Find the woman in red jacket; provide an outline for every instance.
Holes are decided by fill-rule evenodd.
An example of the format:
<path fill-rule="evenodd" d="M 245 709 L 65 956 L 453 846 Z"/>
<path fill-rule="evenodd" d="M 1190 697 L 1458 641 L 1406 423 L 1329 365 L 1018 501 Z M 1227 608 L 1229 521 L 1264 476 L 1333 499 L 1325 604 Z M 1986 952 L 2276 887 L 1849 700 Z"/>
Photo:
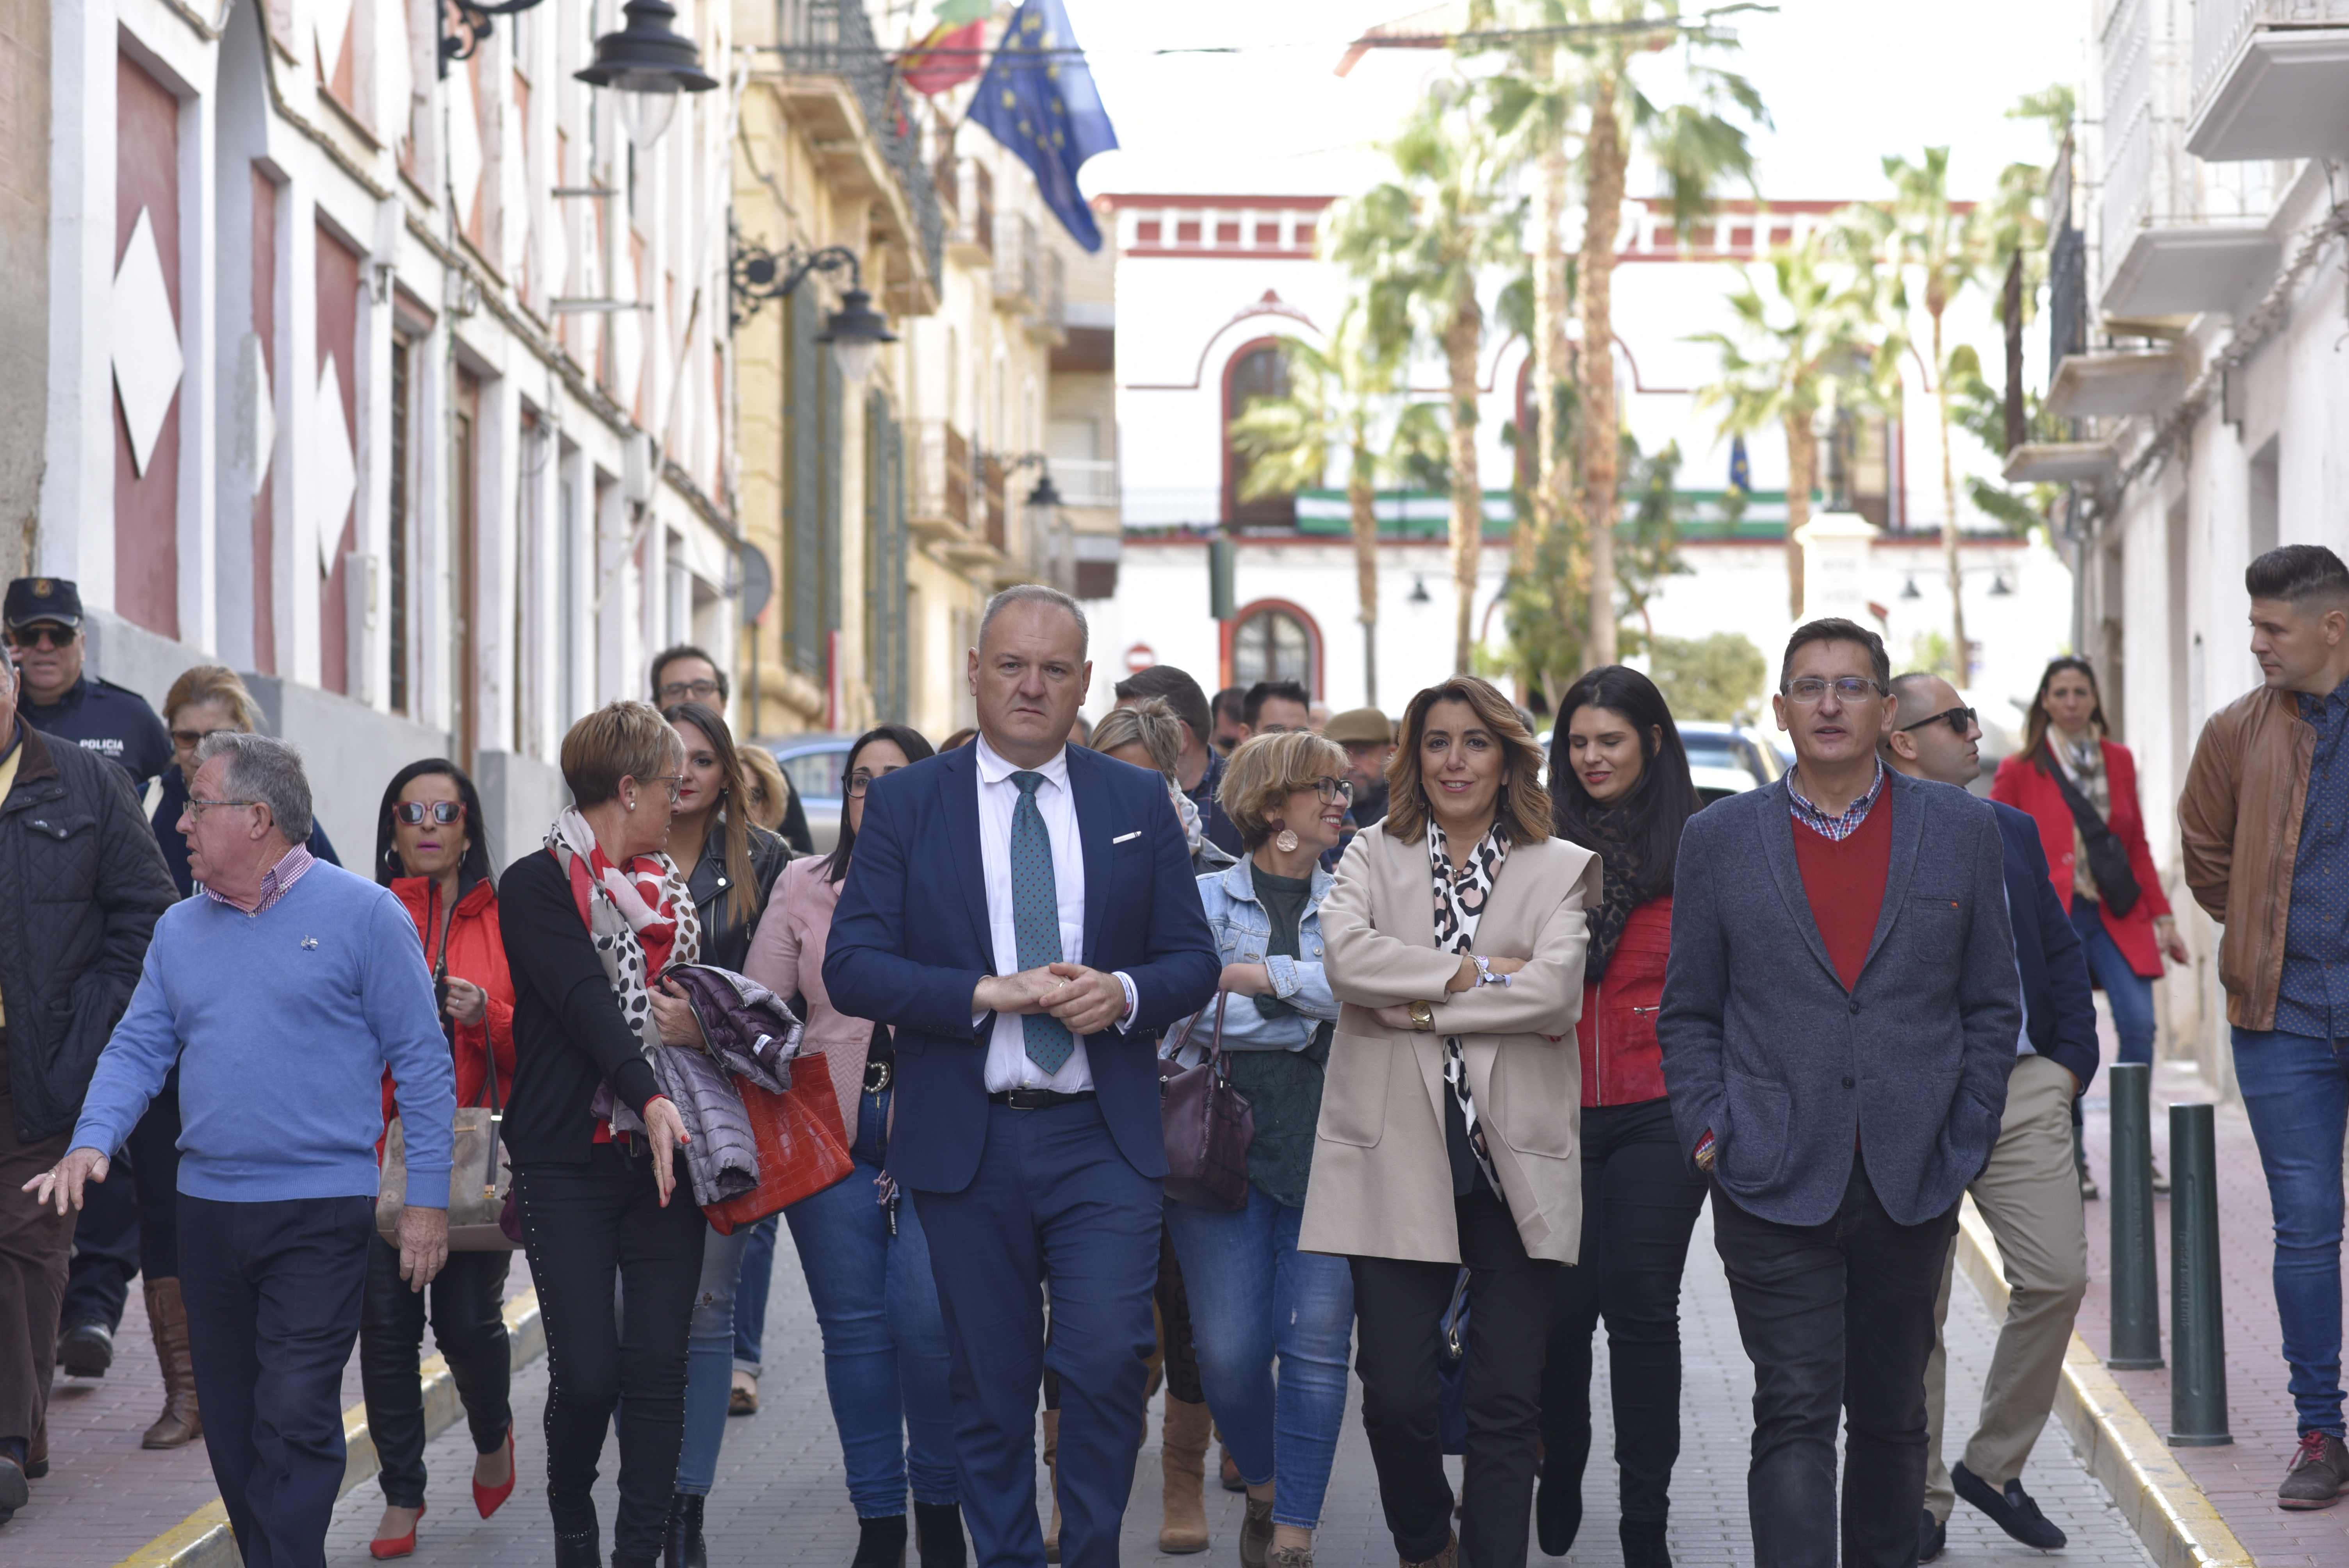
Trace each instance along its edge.
<path fill-rule="evenodd" d="M 2110 1001 L 2121 1063 L 2151 1063 L 2155 1028 L 2152 984 L 2163 973 L 2162 954 L 2181 965 L 2189 961 L 2149 852 L 2132 755 L 2108 738 L 2092 665 L 2084 658 L 2066 656 L 2050 661 L 2028 714 L 2024 748 L 2000 762 L 1991 797 L 2030 813 L 2037 823 L 2056 893 L 2073 918 L 2093 977 Z M 2094 820 L 2125 851 L 2128 879 L 2105 886 L 2093 868 L 2085 823 Z M 2094 818 L 2079 817 L 2070 801 L 2076 798 Z"/>
<path fill-rule="evenodd" d="M 1672 876 L 1682 829 L 1699 805 L 1682 740 L 1664 698 L 1645 675 L 1616 665 L 1585 673 L 1562 698 L 1555 729 L 1550 788 L 1557 835 L 1601 856 L 1602 901 L 1591 911 L 1580 1021 L 1583 1235 L 1579 1266 L 1560 1269 L 1541 1397 L 1545 1460 L 1535 1515 L 1542 1552 L 1563 1556 L 1580 1528 L 1582 1478 L 1591 1442 L 1589 1399 L 1592 1336 L 1601 1315 L 1607 1322 L 1619 1482 L 1620 1534 L 1626 1564 L 1663 1563 L 1670 1480 L 1679 1452 L 1681 1362 L 1677 1300 L 1686 1252 L 1705 1191 L 1672 1130 L 1655 1028 L 1670 946 Z"/>
<path fill-rule="evenodd" d="M 514 1006 L 480 800 L 471 780 L 450 761 L 435 758 L 411 764 L 392 778 L 380 809 L 374 872 L 411 913 L 440 995 L 455 1060 L 458 1105 L 492 1104 L 490 1075 L 493 1060 L 497 1105 L 509 1099 L 515 1067 L 512 1026 Z M 369 1550 L 377 1560 L 409 1555 L 425 1505 L 424 1426 L 419 1357 L 426 1315 L 424 1297 L 399 1280 L 398 1249 L 375 1238 L 361 1322 L 360 1357 L 363 1390 L 387 1506 Z M 510 1361 L 502 1304 L 512 1252 L 454 1252 L 430 1287 L 430 1313 L 436 1345 L 450 1364 L 477 1453 L 471 1484 L 477 1510 L 485 1519 L 503 1503 L 514 1485 L 513 1422 L 508 1400 Z M 382 1088 L 386 1126 L 394 1113 L 394 1084 L 388 1073 Z"/>

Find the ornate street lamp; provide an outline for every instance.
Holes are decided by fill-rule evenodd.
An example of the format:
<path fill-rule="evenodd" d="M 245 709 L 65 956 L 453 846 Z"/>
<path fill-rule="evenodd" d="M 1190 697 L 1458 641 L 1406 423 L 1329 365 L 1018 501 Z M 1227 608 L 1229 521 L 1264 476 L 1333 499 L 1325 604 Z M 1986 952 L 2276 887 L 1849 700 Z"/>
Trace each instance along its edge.
<path fill-rule="evenodd" d="M 738 331 L 767 300 L 788 297 L 812 271 L 832 273 L 845 270 L 850 277 L 838 309 L 832 314 L 815 341 L 831 344 L 842 376 L 852 384 L 861 384 L 873 369 L 881 346 L 896 340 L 885 315 L 873 307 L 870 294 L 861 285 L 861 265 L 855 253 L 843 246 L 829 246 L 811 253 L 791 245 L 781 254 L 735 237 L 731 259 L 732 321 Z"/>
<path fill-rule="evenodd" d="M 638 152 L 649 151 L 674 119 L 679 93 L 709 91 L 719 84 L 702 69 L 698 46 L 671 26 L 678 12 L 667 0 L 630 0 L 624 9 L 625 26 L 597 38 L 594 63 L 575 73 L 576 79 L 617 92 L 622 128 Z"/>

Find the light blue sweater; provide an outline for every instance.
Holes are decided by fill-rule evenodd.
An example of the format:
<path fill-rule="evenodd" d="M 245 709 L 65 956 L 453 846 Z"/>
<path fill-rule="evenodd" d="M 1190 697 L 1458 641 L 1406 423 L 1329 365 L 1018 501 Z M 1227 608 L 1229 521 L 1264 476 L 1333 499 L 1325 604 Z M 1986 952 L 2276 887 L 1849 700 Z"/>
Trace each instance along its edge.
<path fill-rule="evenodd" d="M 181 1114 L 180 1191 L 197 1198 L 243 1202 L 377 1194 L 382 1074 L 391 1068 L 404 1125 L 409 1206 L 447 1206 L 454 1099 L 453 1065 L 415 924 L 388 890 L 323 861 L 307 870 L 275 905 L 251 916 L 201 893 L 174 905 L 158 922 L 138 985 L 97 1067 L 71 1145 L 118 1151 L 177 1059 Z"/>

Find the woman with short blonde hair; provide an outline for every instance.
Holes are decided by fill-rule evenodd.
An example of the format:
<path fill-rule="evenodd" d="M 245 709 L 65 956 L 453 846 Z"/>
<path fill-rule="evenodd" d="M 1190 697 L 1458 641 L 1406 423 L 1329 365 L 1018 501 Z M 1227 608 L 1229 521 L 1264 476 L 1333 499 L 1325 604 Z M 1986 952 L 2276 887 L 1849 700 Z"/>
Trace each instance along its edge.
<path fill-rule="evenodd" d="M 1299 1247 L 1347 1257 L 1355 1297 L 1363 1417 L 1397 1553 L 1403 1564 L 1523 1564 L 1539 1439 L 1539 1379 L 1523 1373 L 1543 1362 L 1557 1265 L 1578 1262 L 1580 1248 L 1579 1054 L 1576 1037 L 1588 934 L 1586 911 L 1599 900 L 1599 860 L 1587 848 L 1553 836 L 1540 750 L 1507 700 L 1486 681 L 1457 675 L 1412 699 L 1391 765 L 1389 816 L 1353 839 L 1324 911 L 1329 987 L 1339 1004 Z M 1468 1429 L 1458 1539 L 1438 1441 L 1439 1381 L 1428 1326 L 1444 1315 L 1464 1264 L 1469 1278 L 1465 1401 Z"/>
<path fill-rule="evenodd" d="M 644 702 L 627 700 L 613 702 L 578 720 L 565 736 L 560 750 L 560 767 L 577 809 L 583 810 L 619 798 L 624 780 L 647 788 L 658 780 L 676 780 L 684 758 L 685 741 L 655 707 Z"/>
<path fill-rule="evenodd" d="M 1169 1201 L 1165 1221 L 1182 1269 L 1205 1398 L 1248 1492 L 1239 1553 L 1243 1563 L 1307 1568 L 1343 1420 L 1354 1297 L 1345 1260 L 1299 1250 L 1336 1006 L 1324 973 L 1323 905 L 1335 881 L 1319 860 L 1340 842 L 1351 791 L 1343 748 L 1309 730 L 1257 735 L 1236 748 L 1216 795 L 1248 853 L 1238 864 L 1198 879 L 1205 911 L 1223 961 L 1219 998 L 1187 1026 L 1185 1062 L 1219 1033 L 1232 1082 L 1254 1112 L 1246 1206 L 1230 1212 Z M 1178 1410 L 1169 1406 L 1167 1448 L 1176 1447 Z"/>

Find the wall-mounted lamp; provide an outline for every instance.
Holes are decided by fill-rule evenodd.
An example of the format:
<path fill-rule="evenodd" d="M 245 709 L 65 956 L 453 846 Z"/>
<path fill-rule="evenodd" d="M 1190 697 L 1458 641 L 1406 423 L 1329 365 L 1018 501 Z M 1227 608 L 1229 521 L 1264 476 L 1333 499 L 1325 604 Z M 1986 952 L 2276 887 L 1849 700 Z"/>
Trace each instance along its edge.
<path fill-rule="evenodd" d="M 535 7 L 541 0 L 492 0 L 492 4 L 473 0 L 450 0 L 447 5 L 436 5 L 439 31 L 438 75 L 445 79 L 450 61 L 470 59 L 492 29 L 492 16 L 512 15 Z"/>
<path fill-rule="evenodd" d="M 1910 574 L 1907 577 L 1899 597 L 1904 600 L 1910 601 L 1920 599 L 1922 595 L 1916 583 L 1914 575 Z"/>
<path fill-rule="evenodd" d="M 667 0 L 630 0 L 624 9 L 625 26 L 597 38 L 594 62 L 575 74 L 575 79 L 616 91 L 624 131 L 638 152 L 648 151 L 674 120 L 679 93 L 713 90 L 718 82 L 702 69 L 698 46 L 671 25 L 678 13 Z M 519 9 L 537 0 L 507 0 L 502 9 Z"/>
<path fill-rule="evenodd" d="M 1406 601 L 1414 604 L 1424 604 L 1432 603 L 1432 598 L 1425 587 L 1423 578 L 1415 576 L 1413 587 Z"/>
<path fill-rule="evenodd" d="M 881 345 L 897 340 L 884 314 L 873 308 L 869 294 L 861 287 L 861 265 L 855 253 L 843 246 L 830 246 L 809 253 L 793 245 L 781 254 L 735 236 L 731 258 L 732 322 L 739 330 L 766 300 L 788 297 L 812 272 L 835 273 L 845 268 L 850 277 L 839 309 L 833 313 L 816 341 L 832 344 L 842 375 L 852 383 L 861 383 L 873 368 Z"/>
<path fill-rule="evenodd" d="M 1996 597 L 2010 596 L 2013 591 L 2003 570 L 2000 570 L 1994 576 L 1992 584 L 1989 592 L 1989 596 Z"/>

